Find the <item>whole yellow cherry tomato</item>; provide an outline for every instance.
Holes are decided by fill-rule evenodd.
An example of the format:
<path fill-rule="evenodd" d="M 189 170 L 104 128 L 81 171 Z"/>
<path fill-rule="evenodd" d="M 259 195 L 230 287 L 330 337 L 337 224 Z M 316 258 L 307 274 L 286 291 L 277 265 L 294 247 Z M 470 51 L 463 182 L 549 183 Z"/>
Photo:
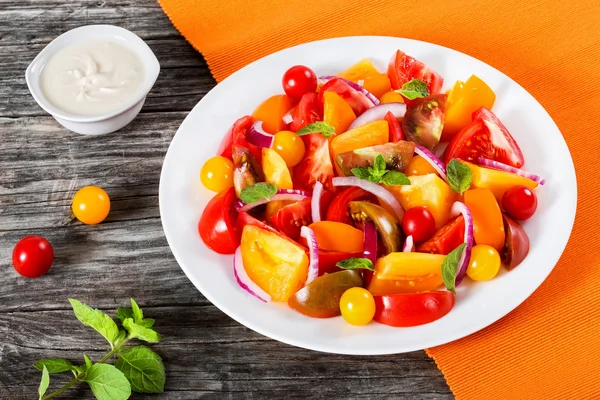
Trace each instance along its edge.
<path fill-rule="evenodd" d="M 202 184 L 209 190 L 217 192 L 221 192 L 226 189 L 233 186 L 233 177 L 234 167 L 232 161 L 222 156 L 216 156 L 207 160 L 201 169 L 200 176 Z"/>
<path fill-rule="evenodd" d="M 366 289 L 359 287 L 354 287 L 345 291 L 340 300 L 340 310 L 345 321 L 351 325 L 360 326 L 368 324 L 373 319 L 375 312 L 375 302 L 372 294 Z"/>
<path fill-rule="evenodd" d="M 87 186 L 78 190 L 73 198 L 72 207 L 72 211 L 76 218 L 84 224 L 92 225 L 102 222 L 108 215 L 110 211 L 110 199 L 106 192 L 102 189 L 96 186 Z"/>
<path fill-rule="evenodd" d="M 488 245 L 477 245 L 472 248 L 471 258 L 466 272 L 471 279 L 477 281 L 485 281 L 494 278 L 500 269 L 501 259 L 497 250 Z"/>
<path fill-rule="evenodd" d="M 289 131 L 281 131 L 274 135 L 274 142 L 272 147 L 284 160 L 289 168 L 298 164 L 303 159 L 305 151 L 305 146 L 303 140 L 293 132 Z"/>

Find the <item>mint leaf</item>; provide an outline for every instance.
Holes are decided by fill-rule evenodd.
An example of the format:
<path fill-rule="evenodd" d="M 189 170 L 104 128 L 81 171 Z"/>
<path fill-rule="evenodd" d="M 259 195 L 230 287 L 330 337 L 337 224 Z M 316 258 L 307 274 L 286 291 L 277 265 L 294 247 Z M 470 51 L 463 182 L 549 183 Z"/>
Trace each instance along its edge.
<path fill-rule="evenodd" d="M 307 125 L 303 128 L 297 131 L 296 135 L 300 136 L 315 133 L 320 133 L 326 138 L 328 138 L 335 134 L 335 129 L 330 123 L 326 122 L 316 122 Z"/>
<path fill-rule="evenodd" d="M 113 365 L 107 364 L 93 364 L 88 370 L 86 374 L 85 380 L 89 385 L 97 400 L 125 400 L 129 398 L 131 394 L 131 387 L 129 382 L 123 373 Z"/>
<path fill-rule="evenodd" d="M 154 319 L 150 318 L 145 318 L 141 321 L 140 321 L 139 325 L 147 328 L 151 328 L 154 325 L 155 321 Z"/>
<path fill-rule="evenodd" d="M 361 179 L 366 179 L 368 180 L 371 175 L 366 167 L 357 167 L 351 169 L 352 174 Z"/>
<path fill-rule="evenodd" d="M 161 393 L 164 391 L 165 379 L 165 372 L 163 363 L 161 357 L 146 346 L 136 346 L 128 349 L 120 355 L 119 359 L 115 362 L 115 367 L 122 371 L 130 383 L 133 391 L 140 393 Z"/>
<path fill-rule="evenodd" d="M 42 371 L 42 376 L 39 387 L 38 388 L 39 399 L 42 400 L 44 395 L 47 390 L 49 386 L 50 378 L 48 370 L 44 364 Z"/>
<path fill-rule="evenodd" d="M 459 260 L 466 246 L 466 243 L 462 243 L 445 257 L 441 267 L 442 279 L 447 289 L 452 292 L 456 294 L 455 287 L 455 283 Z"/>
<path fill-rule="evenodd" d="M 337 263 L 336 266 L 345 269 L 366 269 L 374 272 L 374 267 L 373 263 L 370 259 L 364 258 L 348 258 L 350 259 L 343 260 Z"/>
<path fill-rule="evenodd" d="M 84 365 L 78 366 L 79 365 L 74 365 L 73 368 L 73 372 L 76 377 L 79 374 L 84 374 L 87 369 L 88 368 Z"/>
<path fill-rule="evenodd" d="M 133 316 L 134 322 L 139 323 L 143 320 L 143 313 L 133 298 L 130 298 L 131 303 L 132 307 Z"/>
<path fill-rule="evenodd" d="M 77 319 L 85 325 L 93 328 L 105 338 L 110 344 L 112 348 L 119 333 L 119 330 L 116 324 L 110 316 L 96 309 L 94 309 L 74 299 L 69 299 Z"/>
<path fill-rule="evenodd" d="M 137 324 L 130 318 L 128 318 L 123 321 L 123 325 L 129 333 L 130 337 L 139 339 L 150 343 L 154 343 L 159 341 L 161 337 L 157 332 L 150 328 L 145 327 Z"/>
<path fill-rule="evenodd" d="M 377 171 L 385 171 L 386 169 L 386 162 L 384 158 L 381 154 L 378 154 L 375 159 L 373 168 Z"/>
<path fill-rule="evenodd" d="M 411 184 L 410 180 L 406 177 L 406 175 L 401 172 L 395 171 L 388 171 L 383 177 L 380 182 L 384 184 L 385 185 L 409 185 Z"/>
<path fill-rule="evenodd" d="M 126 307 L 118 307 L 117 309 L 116 318 L 118 318 L 122 323 L 124 319 L 129 318 L 133 318 L 133 312 L 132 308 Z"/>
<path fill-rule="evenodd" d="M 259 201 L 263 199 L 269 200 L 277 191 L 277 187 L 270 183 L 260 182 L 253 185 L 247 187 L 243 189 L 240 193 L 240 197 L 243 202 L 247 203 L 251 203 Z"/>
<path fill-rule="evenodd" d="M 59 373 L 73 370 L 73 364 L 68 360 L 60 358 L 52 358 L 50 359 L 45 359 L 37 361 L 34 365 L 35 368 L 41 371 L 45 368 L 47 369 L 48 373 L 52 374 L 53 373 Z"/>
<path fill-rule="evenodd" d="M 83 356 L 84 358 L 86 370 L 89 370 L 92 366 L 93 364 L 91 359 L 85 354 Z"/>
<path fill-rule="evenodd" d="M 410 100 L 413 100 L 417 98 L 421 98 L 428 97 L 429 93 L 426 82 L 416 79 L 412 79 L 412 80 L 402 85 L 401 89 L 395 91 Z"/>
<path fill-rule="evenodd" d="M 472 172 L 468 166 L 460 162 L 456 159 L 452 159 L 447 166 L 447 179 L 450 187 L 454 191 L 460 194 L 469 189 L 471 185 L 472 181 Z"/>

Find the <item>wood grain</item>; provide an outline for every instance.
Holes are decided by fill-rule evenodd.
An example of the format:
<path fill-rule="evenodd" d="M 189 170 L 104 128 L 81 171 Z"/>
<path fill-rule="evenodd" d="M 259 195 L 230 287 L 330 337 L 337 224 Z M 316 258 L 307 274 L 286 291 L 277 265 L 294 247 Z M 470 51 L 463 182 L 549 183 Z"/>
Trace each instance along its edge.
<path fill-rule="evenodd" d="M 176 31 L 154 1 L 123 1 L 0 0 L 0 229 L 0 399 L 35 399 L 40 373 L 31 366 L 38 358 L 61 357 L 80 362 L 83 352 L 98 360 L 108 347 L 96 333 L 78 324 L 66 298 L 73 297 L 111 313 L 133 296 L 149 316 L 157 319 L 157 328 L 166 338 L 153 348 L 163 357 L 167 371 L 167 385 L 164 395 L 136 395 L 132 398 L 165 399 L 315 398 L 424 399 L 446 399 L 453 398 L 439 371 L 423 351 L 393 356 L 353 357 L 318 353 L 288 346 L 264 337 L 235 322 L 209 303 L 189 282 L 173 258 L 163 234 L 158 207 L 158 186 L 163 157 L 175 132 L 189 110 L 215 85 L 203 59 Z M 23 77 L 27 64 L 51 40 L 64 31 L 84 24 L 112 23 L 134 31 L 147 42 L 160 60 L 162 71 L 139 117 L 119 133 L 98 137 L 85 137 L 66 131 L 40 109 L 29 94 Z M 42 234 L 53 244 L 57 259 L 47 276 L 34 280 L 18 277 L 10 263 L 12 248 L 21 237 L 31 234 Z M 66 222 L 71 198 L 77 188 L 91 183 L 104 187 L 113 201 L 109 220 L 95 227 Z M 66 399 L 91 398 L 91 393 L 83 388 L 67 391 Z M 61 379 L 53 377 L 53 388 Z"/>

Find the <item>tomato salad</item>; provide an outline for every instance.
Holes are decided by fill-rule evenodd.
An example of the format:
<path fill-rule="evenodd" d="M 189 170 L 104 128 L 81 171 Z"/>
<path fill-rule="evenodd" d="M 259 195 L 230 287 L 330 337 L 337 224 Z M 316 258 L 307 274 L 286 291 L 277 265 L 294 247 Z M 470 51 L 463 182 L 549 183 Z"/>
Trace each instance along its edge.
<path fill-rule="evenodd" d="M 282 77 L 283 94 L 274 95 L 260 104 L 252 114 L 238 119 L 224 137 L 216 156 L 206 161 L 200 173 L 203 186 L 218 193 L 210 200 L 198 224 L 199 234 L 206 245 L 219 254 L 233 254 L 233 272 L 239 287 L 263 302 L 285 302 L 293 309 L 309 317 L 326 318 L 342 315 L 349 324 L 363 325 L 373 321 L 400 328 L 428 323 L 445 316 L 454 306 L 456 289 L 467 275 L 473 281 L 493 280 L 502 265 L 509 270 L 520 264 L 529 252 L 529 239 L 518 221 L 530 218 L 537 209 L 536 186 L 545 184 L 543 179 L 522 169 L 525 159 L 515 139 L 492 110 L 496 94 L 477 75 L 455 83 L 450 91 L 442 94 L 443 78 L 425 64 L 399 50 L 392 56 L 386 73 L 379 72 L 367 58 L 336 75 L 319 77 L 305 65 L 292 66 Z M 442 142 L 448 142 L 444 152 L 439 151 Z"/>

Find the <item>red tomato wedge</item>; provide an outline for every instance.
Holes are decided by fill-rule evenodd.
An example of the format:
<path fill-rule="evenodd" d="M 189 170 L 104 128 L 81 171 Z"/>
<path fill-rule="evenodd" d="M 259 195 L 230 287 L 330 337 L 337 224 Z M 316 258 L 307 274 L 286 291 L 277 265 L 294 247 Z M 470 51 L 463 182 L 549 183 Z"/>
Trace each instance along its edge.
<path fill-rule="evenodd" d="M 423 243 L 418 245 L 416 249 L 419 252 L 446 255 L 464 242 L 464 230 L 465 228 L 463 215 L 460 215 L 450 221 L 436 232 L 430 239 Z"/>
<path fill-rule="evenodd" d="M 444 162 L 448 163 L 452 158 L 459 158 L 468 161 L 476 161 L 479 157 L 483 157 L 501 162 L 517 168 L 523 167 L 524 162 L 524 158 L 521 150 L 515 140 L 504 125 L 501 122 L 489 109 L 482 107 L 473 113 L 473 120 L 471 124 L 461 130 L 452 140 L 446 149 L 442 158 Z"/>
<path fill-rule="evenodd" d="M 405 139 L 405 137 L 399 120 L 389 111 L 384 118 L 388 122 L 389 126 L 389 142 L 397 142 Z"/>
<path fill-rule="evenodd" d="M 254 119 L 248 115 L 238 119 L 232 126 L 223 138 L 217 151 L 217 155 L 225 157 L 232 160 L 232 146 L 235 144 L 249 149 L 258 161 L 262 160 L 261 150 L 262 149 L 249 143 L 246 139 L 246 133 L 254 121 Z"/>
<path fill-rule="evenodd" d="M 380 323 L 397 327 L 406 327 L 422 325 L 432 322 L 445 316 L 453 307 L 455 303 L 455 295 L 451 292 L 425 292 L 423 293 L 398 294 L 379 296 L 374 296 L 376 306 L 376 310 L 374 320 Z"/>
<path fill-rule="evenodd" d="M 373 107 L 373 104 L 363 93 L 356 90 L 343 81 L 337 78 L 332 78 L 322 86 L 319 92 L 319 103 L 323 108 L 324 100 L 324 93 L 328 91 L 332 91 L 336 93 L 350 105 L 357 117 L 358 116 L 367 110 Z"/>
<path fill-rule="evenodd" d="M 312 222 L 311 213 L 311 198 L 309 197 L 299 201 L 285 206 L 278 211 L 271 217 L 271 221 L 277 229 L 292 239 L 297 241 L 300 236 L 301 227 L 308 225 Z"/>
<path fill-rule="evenodd" d="M 311 192 L 314 188 L 315 183 L 318 181 L 327 187 L 331 187 L 331 182 L 334 175 L 333 168 L 329 151 L 329 141 L 319 133 L 314 133 L 301 136 L 304 142 L 306 150 L 304 159 L 297 165 L 293 169 L 293 176 L 294 188 Z"/>
<path fill-rule="evenodd" d="M 215 195 L 209 202 L 204 210 L 198 225 L 198 230 L 202 239 L 207 246 L 214 251 L 221 254 L 233 254 L 240 243 L 236 230 L 236 212 L 232 204 L 236 201 L 235 189 L 232 187 Z"/>
<path fill-rule="evenodd" d="M 377 204 L 377 198 L 372 194 L 358 187 L 349 187 L 344 189 L 338 194 L 336 196 L 329 205 L 325 219 L 329 221 L 342 222 L 350 225 L 354 225 L 353 221 L 348 212 L 348 205 L 350 201 L 367 200 Z"/>
<path fill-rule="evenodd" d="M 293 119 L 290 125 L 290 131 L 296 132 L 307 125 L 315 122 L 321 120 L 322 110 L 317 93 L 310 92 L 303 95 L 300 101 L 294 110 L 293 115 Z"/>
<path fill-rule="evenodd" d="M 417 79 L 426 82 L 430 95 L 436 94 L 440 93 L 443 83 L 443 78 L 436 72 L 431 69 L 421 62 L 399 50 L 398 50 L 391 59 L 388 66 L 388 74 L 393 89 L 400 89 L 404 83 L 408 82 L 413 79 Z"/>

